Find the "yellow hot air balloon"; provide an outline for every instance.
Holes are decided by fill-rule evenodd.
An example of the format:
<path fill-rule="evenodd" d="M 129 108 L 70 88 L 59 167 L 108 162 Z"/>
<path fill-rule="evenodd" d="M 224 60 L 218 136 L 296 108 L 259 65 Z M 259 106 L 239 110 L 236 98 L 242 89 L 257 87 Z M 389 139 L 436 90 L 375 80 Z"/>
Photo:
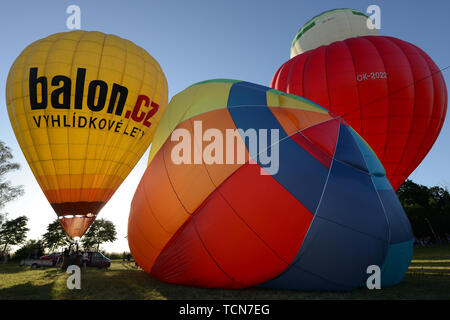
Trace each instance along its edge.
<path fill-rule="evenodd" d="M 16 59 L 9 72 L 6 89 L 7 107 L 11 123 L 20 146 L 41 188 L 58 216 L 63 227 L 70 237 L 81 237 L 93 221 L 100 210 L 110 198 L 141 157 L 152 141 L 153 133 L 168 99 L 168 91 L 166 78 L 158 62 L 143 49 L 128 40 L 101 32 L 74 31 L 54 34 L 30 44 Z"/>

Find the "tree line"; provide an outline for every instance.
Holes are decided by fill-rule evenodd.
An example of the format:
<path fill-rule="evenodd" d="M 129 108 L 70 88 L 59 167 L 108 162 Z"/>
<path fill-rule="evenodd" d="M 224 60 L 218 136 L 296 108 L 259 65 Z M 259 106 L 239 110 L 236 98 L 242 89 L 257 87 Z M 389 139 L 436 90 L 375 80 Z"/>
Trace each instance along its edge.
<path fill-rule="evenodd" d="M 66 235 L 64 230 L 58 220 L 58 218 L 47 226 L 47 230 L 39 240 L 33 240 L 23 241 L 21 246 L 14 254 L 13 258 L 18 260 L 28 258 L 33 251 L 37 250 L 37 256 L 42 256 L 46 252 L 59 252 L 74 245 L 73 241 Z M 115 226 L 112 222 L 105 219 L 96 219 L 91 225 L 86 233 L 77 245 L 87 251 L 100 251 L 100 245 L 107 242 L 113 242 L 117 239 Z"/>
<path fill-rule="evenodd" d="M 61 251 L 74 245 L 73 241 L 66 235 L 61 225 L 57 219 L 47 226 L 47 231 L 43 234 L 41 238 L 37 239 L 26 240 L 27 234 L 29 230 L 27 226 L 28 218 L 23 216 L 10 220 L 6 220 L 0 227 L 0 244 L 2 248 L 0 251 L 7 252 L 8 246 L 13 246 L 22 245 L 19 249 L 14 252 L 13 259 L 22 259 L 29 258 L 32 253 L 36 251 L 38 256 L 42 256 L 46 252 L 50 252 Z M 91 225 L 87 232 L 81 239 L 77 245 L 87 251 L 99 251 L 101 244 L 108 242 L 113 242 L 117 239 L 115 225 L 110 221 L 103 219 L 97 219 Z"/>
<path fill-rule="evenodd" d="M 397 195 L 411 223 L 414 234 L 416 238 L 431 237 L 437 242 L 445 241 L 450 234 L 450 194 L 447 188 L 437 186 L 429 187 L 415 183 L 407 179 L 397 191 Z"/>

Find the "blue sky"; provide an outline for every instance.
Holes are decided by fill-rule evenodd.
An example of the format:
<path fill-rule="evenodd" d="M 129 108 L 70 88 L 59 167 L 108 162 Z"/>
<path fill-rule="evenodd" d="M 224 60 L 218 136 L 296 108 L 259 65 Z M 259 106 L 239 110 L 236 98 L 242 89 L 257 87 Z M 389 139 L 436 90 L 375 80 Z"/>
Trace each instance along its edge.
<path fill-rule="evenodd" d="M 268 86 L 273 75 L 280 65 L 289 59 L 289 51 L 292 40 L 299 28 L 312 17 L 326 10 L 337 8 L 352 8 L 365 12 L 370 3 L 381 7 L 381 35 L 394 36 L 412 43 L 424 49 L 441 69 L 450 65 L 448 34 L 450 30 L 448 15 L 450 3 L 446 1 L 328 1 L 279 0 L 275 1 L 253 0 L 232 0 L 222 1 L 210 0 L 120 1 L 114 0 L 104 1 L 21 1 L 1 2 L 0 17 L 2 46 L 0 52 L 0 139 L 12 148 L 15 159 L 22 165 L 21 171 L 8 175 L 15 184 L 24 184 L 26 194 L 18 200 L 7 205 L 5 209 L 10 218 L 25 214 L 30 218 L 30 238 L 36 239 L 44 232 L 47 225 L 56 217 L 30 170 L 16 140 L 7 115 L 4 93 L 7 75 L 12 62 L 28 44 L 53 33 L 66 31 L 66 8 L 73 3 L 81 7 L 81 29 L 86 30 L 96 30 L 117 35 L 128 39 L 141 46 L 157 59 L 166 75 L 169 87 L 169 98 L 194 83 L 214 78 L 228 78 L 244 80 Z M 109 251 L 129 250 L 125 238 L 130 201 L 146 165 L 148 151 L 98 216 L 113 220 L 117 227 L 119 240 L 113 244 L 102 246 Z M 450 173 L 447 169 L 450 156 L 450 125 L 447 120 L 435 145 L 421 165 L 409 177 L 416 182 L 427 185 L 450 185 Z M 450 83 L 450 69 L 443 72 L 446 82 Z"/>

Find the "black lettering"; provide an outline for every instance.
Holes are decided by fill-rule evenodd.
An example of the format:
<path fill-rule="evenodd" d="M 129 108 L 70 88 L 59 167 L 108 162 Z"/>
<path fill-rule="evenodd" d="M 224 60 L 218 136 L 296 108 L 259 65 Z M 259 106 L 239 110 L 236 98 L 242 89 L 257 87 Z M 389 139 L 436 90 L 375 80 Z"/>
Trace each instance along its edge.
<path fill-rule="evenodd" d="M 120 129 L 123 123 L 121 122 L 117 122 L 116 125 L 114 132 L 115 130 L 115 132 L 119 132 Z"/>
<path fill-rule="evenodd" d="M 76 83 L 75 92 L 75 104 L 74 108 L 77 109 L 82 109 L 83 96 L 84 90 L 84 86 L 86 73 L 86 69 L 82 68 L 78 68 L 77 71 Z"/>
<path fill-rule="evenodd" d="M 137 132 L 138 128 L 137 127 L 133 127 L 132 131 L 130 132 L 130 136 L 133 137 L 135 137 L 135 135 Z"/>
<path fill-rule="evenodd" d="M 33 119 L 37 127 L 40 128 L 41 116 L 38 116 L 38 121 L 37 121 L 35 116 L 33 116 Z"/>
<path fill-rule="evenodd" d="M 124 108 L 128 93 L 128 89 L 125 87 L 114 83 L 113 86 L 107 111 L 108 113 L 112 113 L 114 110 L 115 103 L 117 99 L 117 95 L 120 94 L 116 109 L 115 114 L 121 116 Z"/>
<path fill-rule="evenodd" d="M 54 90 L 51 95 L 51 103 L 54 108 L 61 109 L 69 109 L 70 107 L 71 85 L 71 79 L 65 76 L 60 75 L 56 76 L 52 79 L 52 86 L 57 86 L 61 82 L 63 82 L 63 85 L 59 88 Z M 60 101 L 60 97 L 62 94 L 62 104 Z"/>
<path fill-rule="evenodd" d="M 43 117 L 46 123 L 46 124 L 48 128 L 48 125 L 49 115 L 43 115 Z"/>
<path fill-rule="evenodd" d="M 114 125 L 115 124 L 115 120 L 108 120 L 108 130 L 112 130 L 111 129 Z"/>
<path fill-rule="evenodd" d="M 89 126 L 89 128 L 94 127 L 92 128 L 96 129 L 95 122 L 97 119 L 98 118 L 94 118 L 90 117 Z"/>
<path fill-rule="evenodd" d="M 98 128 L 100 129 L 104 129 L 106 127 L 106 123 L 107 123 L 106 119 L 102 118 L 104 119 L 101 119 L 98 123 Z"/>
<path fill-rule="evenodd" d="M 79 116 L 78 119 L 78 127 L 80 128 L 84 128 L 86 126 L 87 122 L 87 121 L 86 117 L 82 116 Z M 85 123 L 81 124 L 81 121 L 79 120 L 84 120 L 84 122 Z"/>
<path fill-rule="evenodd" d="M 93 111 L 100 111 L 104 108 L 106 100 L 107 93 L 108 87 L 107 89 L 107 85 L 104 81 L 98 80 L 94 80 L 89 84 L 89 88 L 87 100 L 87 104 L 90 110 Z M 96 102 L 95 100 L 97 90 L 97 86 L 99 89 L 98 98 Z"/>
<path fill-rule="evenodd" d="M 70 127 L 70 124 L 67 123 L 67 117 L 65 114 L 63 117 L 63 123 L 64 127 Z"/>
<path fill-rule="evenodd" d="M 55 123 L 57 123 L 57 127 L 60 127 L 60 115 L 57 115 L 55 119 L 53 114 L 52 116 L 51 114 L 51 119 L 52 127 L 55 127 Z"/>
<path fill-rule="evenodd" d="M 45 109 L 47 106 L 47 78 L 44 76 L 37 78 L 37 72 L 38 68 L 30 68 L 29 79 L 29 85 L 30 105 L 32 110 L 41 109 Z M 37 85 L 41 83 L 41 102 L 37 102 Z"/>
<path fill-rule="evenodd" d="M 128 135 L 129 135 L 127 131 L 128 125 L 127 125 L 124 130 L 123 134 Z"/>

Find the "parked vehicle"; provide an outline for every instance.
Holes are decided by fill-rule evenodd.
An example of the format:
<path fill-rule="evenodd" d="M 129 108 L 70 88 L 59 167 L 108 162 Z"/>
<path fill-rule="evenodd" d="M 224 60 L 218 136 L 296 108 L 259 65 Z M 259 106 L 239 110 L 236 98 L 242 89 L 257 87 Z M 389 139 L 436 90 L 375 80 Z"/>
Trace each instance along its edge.
<path fill-rule="evenodd" d="M 53 264 L 52 260 L 38 259 L 22 259 L 20 262 L 20 266 L 29 266 L 33 269 L 35 269 L 39 267 L 52 267 L 53 265 Z"/>
<path fill-rule="evenodd" d="M 88 252 L 89 256 L 89 261 L 87 265 L 89 267 L 97 267 L 101 269 L 105 269 L 110 267 L 111 263 L 110 259 L 103 255 L 102 253 L 98 252 Z"/>
<path fill-rule="evenodd" d="M 101 269 L 105 269 L 110 267 L 111 263 L 110 259 L 104 256 L 102 253 L 94 251 L 88 251 L 88 261 L 86 266 L 89 267 L 96 267 Z M 73 264 L 77 265 L 81 267 L 82 265 L 82 261 L 81 256 L 82 255 L 78 256 L 69 255 L 68 260 L 66 265 L 65 266 L 63 261 L 64 268 L 71 264 Z"/>
<path fill-rule="evenodd" d="M 40 257 L 39 259 L 44 260 L 52 260 L 57 257 L 61 255 L 61 253 L 57 253 L 56 252 L 46 255 Z"/>
<path fill-rule="evenodd" d="M 38 259 L 24 259 L 20 261 L 20 266 L 29 266 L 33 269 L 40 267 L 46 267 L 59 266 L 59 263 L 62 263 L 63 258 L 61 253 L 50 253 L 52 254 L 42 256 Z M 96 267 L 102 269 L 106 269 L 110 267 L 111 263 L 110 259 L 105 256 L 99 252 L 94 252 L 88 251 L 88 255 L 89 259 L 86 267 Z M 80 261 L 80 266 L 81 268 L 81 258 Z"/>
<path fill-rule="evenodd" d="M 48 255 L 41 256 L 39 259 L 44 260 L 48 260 L 53 262 L 53 266 L 57 264 L 63 253 L 55 252 Z"/>

